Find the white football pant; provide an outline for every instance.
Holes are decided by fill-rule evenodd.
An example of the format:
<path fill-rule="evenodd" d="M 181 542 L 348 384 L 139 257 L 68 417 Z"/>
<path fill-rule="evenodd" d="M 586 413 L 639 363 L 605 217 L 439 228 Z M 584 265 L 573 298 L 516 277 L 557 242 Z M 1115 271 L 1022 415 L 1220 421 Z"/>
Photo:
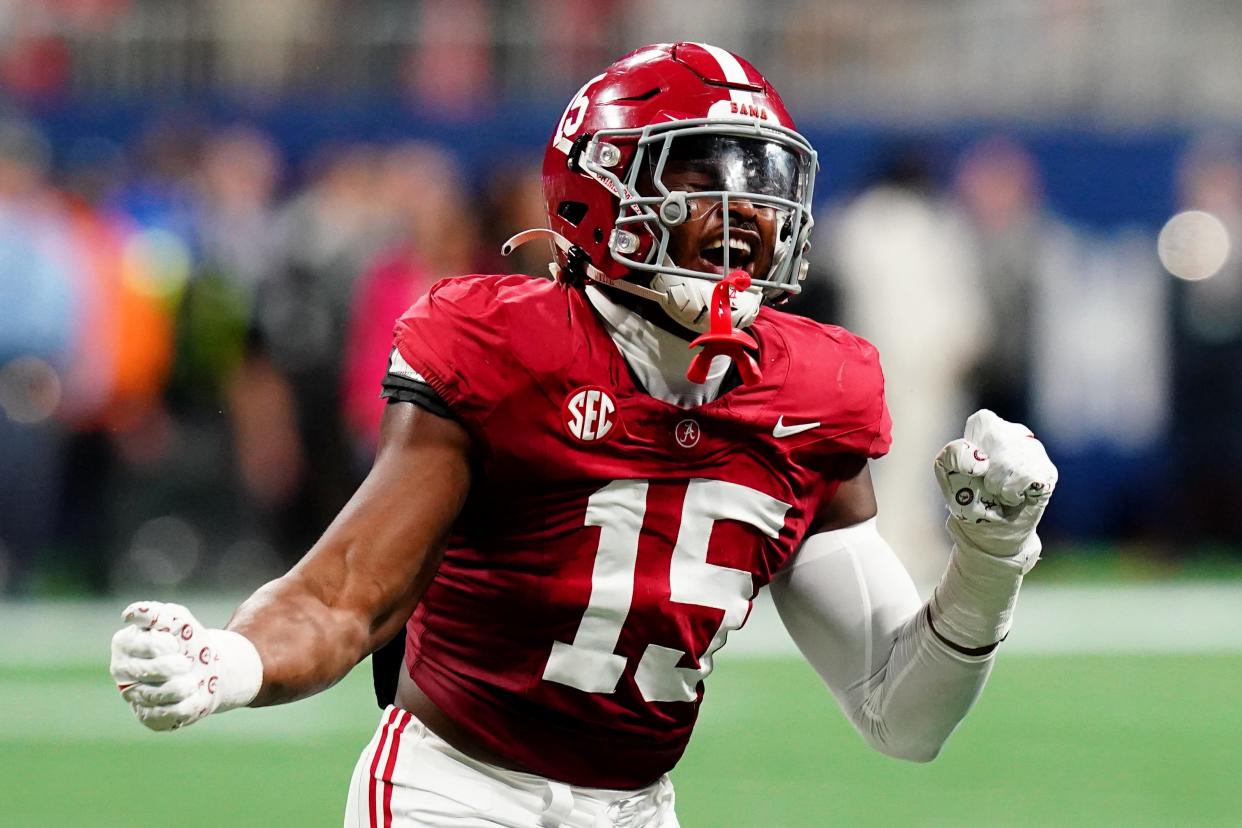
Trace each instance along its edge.
<path fill-rule="evenodd" d="M 503 769 L 465 756 L 434 734 L 409 712 L 390 705 L 383 713 L 377 732 L 359 759 L 352 778 L 344 822 L 345 828 L 423 828 L 430 826 L 460 828 L 680 828 L 674 810 L 674 790 L 667 775 L 648 787 L 629 791 L 579 787 L 557 782 L 540 776 Z"/>

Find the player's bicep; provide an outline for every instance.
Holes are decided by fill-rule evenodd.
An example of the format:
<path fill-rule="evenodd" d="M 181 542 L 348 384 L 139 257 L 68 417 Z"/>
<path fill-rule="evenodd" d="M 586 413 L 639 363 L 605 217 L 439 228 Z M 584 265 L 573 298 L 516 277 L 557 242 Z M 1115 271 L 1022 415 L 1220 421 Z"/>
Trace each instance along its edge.
<path fill-rule="evenodd" d="M 886 663 L 898 629 L 920 610 L 921 604 L 910 577 L 889 545 L 880 537 L 874 518 L 850 527 L 817 533 L 806 541 L 796 557 L 775 577 L 770 590 L 783 622 L 795 643 L 847 710 L 861 703 L 869 682 Z"/>
<path fill-rule="evenodd" d="M 878 508 L 867 457 L 860 455 L 839 458 L 829 473 L 840 480 L 832 497 L 819 506 L 810 534 L 830 531 L 857 525 L 876 516 Z"/>
<path fill-rule="evenodd" d="M 290 574 L 298 578 L 326 604 L 364 620 L 370 627 L 373 646 L 379 646 L 401 628 L 436 571 L 446 538 L 465 501 L 470 486 L 469 439 L 462 425 L 411 403 L 393 403 L 386 406 L 381 425 L 379 447 L 373 467 L 361 486 L 314 547 Z"/>

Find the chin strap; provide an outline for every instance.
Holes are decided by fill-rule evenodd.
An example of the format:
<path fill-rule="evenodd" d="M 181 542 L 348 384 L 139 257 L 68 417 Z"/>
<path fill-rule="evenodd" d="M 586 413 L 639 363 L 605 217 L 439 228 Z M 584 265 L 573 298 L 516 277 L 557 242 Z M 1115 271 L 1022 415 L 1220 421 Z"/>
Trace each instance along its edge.
<path fill-rule="evenodd" d="M 706 382 L 712 360 L 717 356 L 727 356 L 737 364 L 743 383 L 751 386 L 762 381 L 762 374 L 751 351 L 757 352 L 759 346 L 751 336 L 732 327 L 732 299 L 734 291 L 745 291 L 751 286 L 751 278 L 745 271 L 737 269 L 721 280 L 713 288 L 708 332 L 697 337 L 690 345 L 691 349 L 702 346 L 702 350 L 693 358 L 686 376 L 691 382 L 702 384 Z M 583 250 L 555 231 L 545 228 L 533 228 L 512 236 L 501 247 L 501 255 L 508 256 L 521 245 L 540 238 L 546 238 L 565 255 L 570 269 L 580 269 L 587 279 L 662 304 L 666 298 L 665 293 L 635 284 L 625 279 L 612 279 L 592 264 Z M 559 281 L 566 279 L 564 269 L 554 262 L 548 265 L 552 276 Z"/>
<path fill-rule="evenodd" d="M 735 291 L 745 291 L 751 286 L 751 277 L 744 271 L 737 269 L 717 283 L 713 289 L 711 301 L 709 331 L 690 342 L 690 348 L 702 346 L 702 350 L 693 358 L 686 376 L 692 382 L 702 384 L 706 381 L 712 360 L 717 356 L 727 356 L 736 363 L 744 385 L 756 385 L 762 380 L 762 373 L 751 351 L 757 352 L 759 346 L 749 334 L 732 328 L 732 296 Z"/>
<path fill-rule="evenodd" d="M 546 238 L 565 255 L 571 269 L 580 268 L 585 276 L 595 282 L 659 303 L 663 302 L 666 297 L 664 293 L 635 284 L 624 279 L 612 279 L 592 264 L 584 251 L 557 232 L 546 228 L 533 228 L 519 233 L 508 239 L 501 247 L 502 255 L 507 256 L 522 245 L 539 238 Z M 565 281 L 564 269 L 554 262 L 548 266 L 553 277 L 559 281 Z"/>

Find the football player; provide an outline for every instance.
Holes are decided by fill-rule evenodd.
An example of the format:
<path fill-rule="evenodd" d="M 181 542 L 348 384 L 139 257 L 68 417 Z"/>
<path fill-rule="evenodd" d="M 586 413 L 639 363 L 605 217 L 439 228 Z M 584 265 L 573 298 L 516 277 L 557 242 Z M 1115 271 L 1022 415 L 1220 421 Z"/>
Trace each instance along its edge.
<path fill-rule="evenodd" d="M 547 149 L 544 172 L 549 227 L 516 236 L 510 246 L 545 236 L 555 244 L 554 280 L 473 275 L 440 283 L 399 321 L 383 393 L 388 399 L 375 466 L 350 503 L 301 562 L 240 605 L 226 630 L 206 629 L 182 606 L 152 602 L 131 604 L 113 644 L 112 675 L 137 718 L 152 730 L 173 730 L 225 709 L 290 702 L 325 689 L 396 635 L 401 664 L 377 673 L 385 713 L 358 763 L 348 797 L 346 825 L 676 826 L 669 772 L 687 745 L 715 656 L 766 584 L 793 638 L 867 742 L 887 754 L 915 761 L 932 760 L 978 696 L 1007 631 L 1020 582 L 1041 552 L 1036 525 L 1056 482 L 1056 471 L 1029 430 L 981 410 L 934 460 L 955 547 L 943 579 L 925 604 L 879 533 L 868 461 L 886 453 L 890 428 L 877 352 L 848 331 L 788 315 L 767 305 L 797 291 L 805 273 L 816 157 L 769 83 L 747 61 L 711 45 L 678 42 L 639 49 L 588 82 L 570 102 Z"/>

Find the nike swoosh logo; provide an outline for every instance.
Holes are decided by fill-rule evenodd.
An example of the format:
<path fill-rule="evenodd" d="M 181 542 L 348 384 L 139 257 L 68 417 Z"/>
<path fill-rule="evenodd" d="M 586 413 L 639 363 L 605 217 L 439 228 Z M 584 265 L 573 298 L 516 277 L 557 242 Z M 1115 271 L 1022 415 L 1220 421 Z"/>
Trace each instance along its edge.
<path fill-rule="evenodd" d="M 785 426 L 783 423 L 783 415 L 778 420 L 773 429 L 772 433 L 775 438 L 782 438 L 798 434 L 816 428 L 822 424 L 818 421 L 809 423 L 791 426 Z"/>

